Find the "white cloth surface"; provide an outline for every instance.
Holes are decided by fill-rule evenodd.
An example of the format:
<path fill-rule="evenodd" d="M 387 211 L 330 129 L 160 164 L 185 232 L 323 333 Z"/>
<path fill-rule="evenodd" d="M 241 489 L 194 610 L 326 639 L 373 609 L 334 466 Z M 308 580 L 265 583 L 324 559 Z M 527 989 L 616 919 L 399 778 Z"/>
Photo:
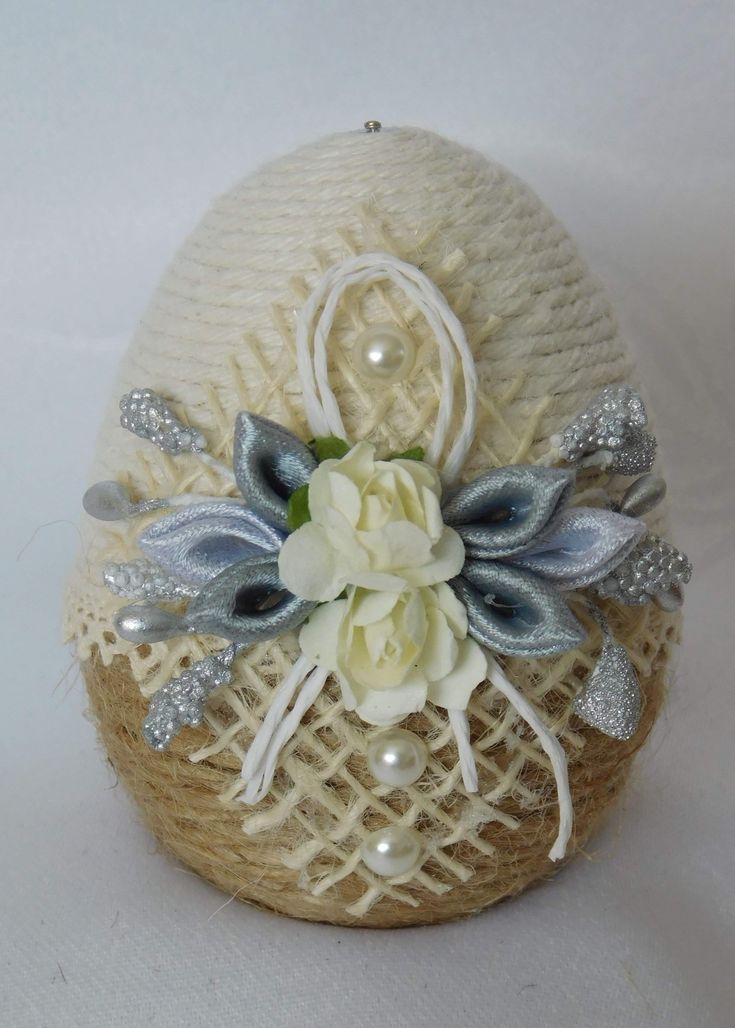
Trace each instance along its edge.
<path fill-rule="evenodd" d="M 6 0 L 0 42 L 0 317 L 3 498 L 1 621 L 3 649 L 0 868 L 0 1022 L 10 1028 L 140 1026 L 472 1026 L 593 1028 L 731 1026 L 735 1018 L 735 768 L 732 639 L 734 529 L 735 253 L 734 9 L 728 2 L 517 3 L 445 2 L 196 2 L 23 4 Z M 571 230 L 596 274 L 604 280 L 647 383 L 667 464 L 675 538 L 696 564 L 687 594 L 685 639 L 666 709 L 623 804 L 589 846 L 556 880 L 465 923 L 390 932 L 338 929 L 289 921 L 233 903 L 156 851 L 97 747 L 80 682 L 58 637 L 62 583 L 75 553 L 81 494 L 114 367 L 164 264 L 213 195 L 264 160 L 321 134 L 353 127 L 375 116 L 388 124 L 421 124 L 489 152 L 530 182 Z"/>

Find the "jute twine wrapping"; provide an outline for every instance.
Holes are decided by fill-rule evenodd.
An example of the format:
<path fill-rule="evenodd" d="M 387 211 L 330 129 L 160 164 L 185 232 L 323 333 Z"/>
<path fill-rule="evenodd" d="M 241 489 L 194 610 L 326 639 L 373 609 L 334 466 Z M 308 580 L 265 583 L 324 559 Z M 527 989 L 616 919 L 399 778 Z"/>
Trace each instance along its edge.
<path fill-rule="evenodd" d="M 488 467 L 536 460 L 546 451 L 548 438 L 608 383 L 631 380 L 632 370 L 606 301 L 587 273 L 566 233 L 526 187 L 494 163 L 437 136 L 411 128 L 372 134 L 354 133 L 333 137 L 273 163 L 217 201 L 169 268 L 130 349 L 101 436 L 94 479 L 119 478 L 137 496 L 227 492 L 216 473 L 189 457 L 173 459 L 143 445 L 117 426 L 116 398 L 137 385 L 157 389 L 205 430 L 218 457 L 230 461 L 234 416 L 241 408 L 264 414 L 307 438 L 293 348 L 293 316 L 324 269 L 351 254 L 382 249 L 419 266 L 436 282 L 465 326 L 481 378 L 479 430 L 463 477 L 469 480 Z M 481 909 L 552 873 L 547 854 L 557 830 L 556 793 L 547 759 L 533 736 L 490 684 L 478 688 L 468 708 L 481 791 L 471 798 L 463 790 L 446 715 L 431 706 L 405 723 L 429 742 L 428 772 L 412 787 L 395 790 L 377 784 L 366 771 L 365 746 L 373 730 L 343 709 L 337 687 L 330 682 L 283 754 L 271 794 L 253 809 L 238 802 L 240 764 L 277 684 L 299 652 L 293 635 L 255 647 L 237 660 L 234 683 L 212 698 L 203 727 L 185 730 L 165 755 L 151 752 L 139 730 L 149 696 L 185 666 L 222 646 L 219 640 L 186 638 L 137 648 L 117 638 L 110 624 L 117 601 L 99 585 L 101 562 L 136 557 L 135 539 L 145 523 L 86 526 L 85 548 L 66 603 L 68 631 L 76 640 L 94 714 L 107 755 L 162 844 L 206 878 L 238 898 L 294 916 L 345 924 L 388 926 L 442 921 Z M 437 351 L 427 327 L 399 291 L 378 285 L 346 295 L 332 333 L 331 379 L 352 439 L 367 438 L 388 453 L 427 443 L 437 412 L 439 382 Z M 572 850 L 581 846 L 625 782 L 632 756 L 645 739 L 662 701 L 669 644 L 675 639 L 678 620 L 656 608 L 607 608 L 618 639 L 627 646 L 641 679 L 645 704 L 641 729 L 630 743 L 616 742 L 581 724 L 570 708 L 599 651 L 600 637 L 594 626 L 584 648 L 556 659 L 506 662 L 509 676 L 537 706 L 568 752 L 576 821 Z M 364 326 L 387 320 L 406 326 L 420 346 L 410 379 L 387 388 L 363 379 L 350 361 L 350 349 Z M 389 823 L 409 824 L 421 833 L 427 857 L 419 870 L 391 882 L 376 877 L 359 861 L 359 844 L 368 832 Z M 600 483 L 582 478 L 582 492 Z"/>

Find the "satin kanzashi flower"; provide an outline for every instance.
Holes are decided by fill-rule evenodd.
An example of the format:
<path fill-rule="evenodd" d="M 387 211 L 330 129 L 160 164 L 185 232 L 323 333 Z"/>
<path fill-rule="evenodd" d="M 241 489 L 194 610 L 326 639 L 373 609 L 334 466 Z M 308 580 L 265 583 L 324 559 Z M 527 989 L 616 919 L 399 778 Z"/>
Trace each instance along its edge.
<path fill-rule="evenodd" d="M 346 708 L 357 712 L 363 720 L 376 725 L 388 725 L 398 722 L 409 713 L 422 710 L 427 700 L 446 708 L 465 710 L 472 690 L 487 677 L 487 660 L 480 646 L 467 636 L 468 623 L 465 609 L 447 583 L 439 583 L 433 586 L 406 589 L 401 592 L 349 588 L 346 598 L 318 606 L 301 630 L 299 640 L 304 655 L 334 673 L 338 678 Z"/>
<path fill-rule="evenodd" d="M 444 524 L 440 507 L 441 487 L 437 470 L 420 461 L 407 459 L 375 460 L 375 447 L 361 441 L 342 458 L 324 461 L 312 474 L 308 486 L 308 505 L 311 519 L 286 539 L 279 554 L 279 569 L 284 586 L 304 599 L 320 602 L 335 600 L 348 585 L 393 593 L 447 581 L 459 573 L 466 557 L 459 533 Z"/>
<path fill-rule="evenodd" d="M 645 531 L 645 526 L 636 519 L 602 508 L 569 507 L 576 477 L 572 470 L 528 465 L 517 465 L 491 470 L 446 497 L 441 512 L 446 523 L 453 525 L 465 544 L 466 560 L 461 574 L 450 583 L 467 610 L 471 635 L 488 649 L 505 654 L 530 657 L 554 655 L 577 647 L 587 632 L 569 608 L 563 595 L 601 580 L 626 557 Z"/>

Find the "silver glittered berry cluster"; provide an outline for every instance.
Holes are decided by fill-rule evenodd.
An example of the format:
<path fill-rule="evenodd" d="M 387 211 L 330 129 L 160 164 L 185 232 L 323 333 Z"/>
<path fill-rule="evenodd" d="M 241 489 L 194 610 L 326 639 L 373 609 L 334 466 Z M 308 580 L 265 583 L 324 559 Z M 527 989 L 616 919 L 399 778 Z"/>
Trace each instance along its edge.
<path fill-rule="evenodd" d="M 106 587 L 114 594 L 131 599 L 160 600 L 174 600 L 190 597 L 196 594 L 196 589 L 175 578 L 153 561 L 143 558 L 121 563 L 109 562 L 103 566 L 103 580 Z"/>
<path fill-rule="evenodd" d="M 164 452 L 173 455 L 188 452 L 202 452 L 206 447 L 206 442 L 202 434 L 197 430 L 186 426 L 178 419 L 165 401 L 156 393 L 149 389 L 134 389 L 120 399 L 120 422 L 123 427 L 139 437 L 151 442 Z"/>
<path fill-rule="evenodd" d="M 573 420 L 554 441 L 563 457 L 570 462 L 577 462 L 592 454 L 604 453 L 608 469 L 627 476 L 648 471 L 654 463 L 656 448 L 656 439 L 645 430 L 647 415 L 642 399 L 632 387 L 624 385 L 615 385 L 604 388 L 590 406 Z"/>
<path fill-rule="evenodd" d="M 681 587 L 690 581 L 693 566 L 686 556 L 668 542 L 650 532 L 636 547 L 629 556 L 620 563 L 611 574 L 596 586 L 597 593 L 602 597 L 611 598 L 628 605 L 641 605 L 654 599 L 667 608 L 679 606 L 681 602 Z"/>
<path fill-rule="evenodd" d="M 230 683 L 232 676 L 231 664 L 239 648 L 235 643 L 220 653 L 203 659 L 161 688 L 152 698 L 147 715 L 143 723 L 143 736 L 148 745 L 159 751 L 164 751 L 182 727 L 199 725 L 202 721 L 205 701 L 211 692 Z"/>

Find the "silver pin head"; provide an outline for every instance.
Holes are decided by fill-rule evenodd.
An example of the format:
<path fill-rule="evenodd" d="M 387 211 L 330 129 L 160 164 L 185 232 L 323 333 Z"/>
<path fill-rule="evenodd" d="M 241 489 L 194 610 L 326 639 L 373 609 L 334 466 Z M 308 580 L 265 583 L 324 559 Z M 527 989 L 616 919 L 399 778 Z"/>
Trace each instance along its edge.
<path fill-rule="evenodd" d="M 364 128 L 367 133 L 376 133 L 381 131 L 382 125 L 380 121 L 376 120 L 369 120 L 364 123 Z"/>

